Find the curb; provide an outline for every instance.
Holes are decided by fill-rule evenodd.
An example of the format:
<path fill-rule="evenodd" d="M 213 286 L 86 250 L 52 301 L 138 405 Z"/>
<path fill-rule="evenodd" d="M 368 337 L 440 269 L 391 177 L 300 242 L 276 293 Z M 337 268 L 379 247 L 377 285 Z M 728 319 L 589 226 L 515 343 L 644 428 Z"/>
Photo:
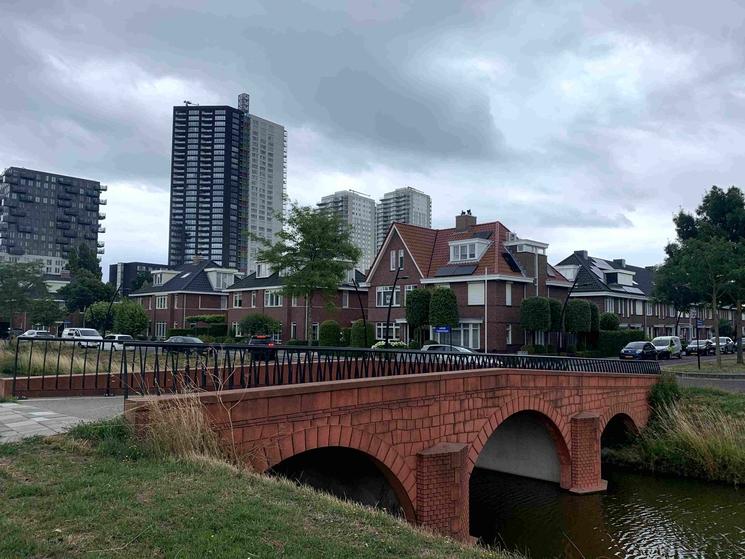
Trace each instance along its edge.
<path fill-rule="evenodd" d="M 678 372 L 674 374 L 679 378 L 694 379 L 715 379 L 738 380 L 745 381 L 745 373 L 710 373 Z"/>

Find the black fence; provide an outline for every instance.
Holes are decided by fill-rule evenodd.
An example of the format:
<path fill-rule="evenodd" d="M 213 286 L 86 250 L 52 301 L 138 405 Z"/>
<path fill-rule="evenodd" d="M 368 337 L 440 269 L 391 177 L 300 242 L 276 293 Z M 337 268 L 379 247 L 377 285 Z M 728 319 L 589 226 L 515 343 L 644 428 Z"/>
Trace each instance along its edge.
<path fill-rule="evenodd" d="M 506 369 L 623 374 L 660 374 L 659 364 L 654 361 L 626 361 L 607 359 L 401 350 L 282 346 L 271 347 L 242 344 L 221 345 L 142 342 L 73 342 L 68 339 L 38 339 L 16 338 L 11 364 L 6 357 L 2 370 L 5 376 L 12 375 L 12 394 L 47 396 L 56 392 L 70 394 L 116 394 L 173 392 L 188 389 L 215 390 L 369 378 L 438 372 L 501 368 Z"/>

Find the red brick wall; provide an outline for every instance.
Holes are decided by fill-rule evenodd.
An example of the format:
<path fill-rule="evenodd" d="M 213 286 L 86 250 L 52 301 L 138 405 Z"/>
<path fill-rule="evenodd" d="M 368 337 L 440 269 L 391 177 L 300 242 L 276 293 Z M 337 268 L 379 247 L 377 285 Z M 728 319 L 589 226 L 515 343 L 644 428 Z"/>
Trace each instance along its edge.
<path fill-rule="evenodd" d="M 379 461 L 400 484 L 409 507 L 417 507 L 417 455 L 439 443 L 467 444 L 466 478 L 470 474 L 486 441 L 502 422 L 517 412 L 531 410 L 542 414 L 553 427 L 560 456 L 571 456 L 570 470 L 562 479 L 565 488 L 581 491 L 599 487 L 599 436 L 607 422 L 618 413 L 626 414 L 638 427 L 646 424 L 648 417 L 647 393 L 658 377 L 643 375 L 621 375 L 512 370 L 483 370 L 476 371 L 441 373 L 230 391 L 200 395 L 217 429 L 226 440 L 232 439 L 256 470 L 263 471 L 300 452 L 327 446 L 343 446 L 358 449 Z M 588 446 L 588 439 L 572 427 L 572 418 L 581 413 L 590 413 L 597 417 L 596 446 Z M 143 400 L 133 399 L 127 402 L 128 417 L 136 423 L 147 420 L 136 411 Z M 596 466 L 592 472 L 586 468 L 589 462 Z M 579 460 L 580 455 L 590 462 Z"/>

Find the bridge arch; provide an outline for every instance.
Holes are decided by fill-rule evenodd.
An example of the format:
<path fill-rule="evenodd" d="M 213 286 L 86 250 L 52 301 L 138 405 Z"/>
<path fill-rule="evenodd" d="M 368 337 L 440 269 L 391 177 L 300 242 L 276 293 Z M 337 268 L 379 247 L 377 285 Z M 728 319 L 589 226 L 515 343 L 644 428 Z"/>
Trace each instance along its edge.
<path fill-rule="evenodd" d="M 267 444 L 253 451 L 250 460 L 256 470 L 265 472 L 285 461 L 308 451 L 329 448 L 339 448 L 357 451 L 372 461 L 393 490 L 407 520 L 413 523 L 416 519 L 414 504 L 416 500 L 416 479 L 414 473 L 395 449 L 378 437 L 368 432 L 348 426 L 313 426 L 290 434 L 278 437 Z"/>
<path fill-rule="evenodd" d="M 640 434 L 640 426 L 645 425 L 639 413 L 635 414 L 631 409 L 626 406 L 619 406 L 610 409 L 601 417 L 599 425 L 600 439 L 601 448 L 618 445 L 627 442 L 629 435 L 635 436 Z"/>
<path fill-rule="evenodd" d="M 567 489 L 571 486 L 571 457 L 569 439 L 570 427 L 567 419 L 548 403 L 536 397 L 520 397 L 509 401 L 494 412 L 485 423 L 469 449 L 468 464 L 468 476 L 472 472 L 490 439 L 505 422 L 511 419 L 515 421 L 518 417 L 529 417 L 533 420 L 539 422 L 549 435 L 558 462 L 560 487 Z"/>

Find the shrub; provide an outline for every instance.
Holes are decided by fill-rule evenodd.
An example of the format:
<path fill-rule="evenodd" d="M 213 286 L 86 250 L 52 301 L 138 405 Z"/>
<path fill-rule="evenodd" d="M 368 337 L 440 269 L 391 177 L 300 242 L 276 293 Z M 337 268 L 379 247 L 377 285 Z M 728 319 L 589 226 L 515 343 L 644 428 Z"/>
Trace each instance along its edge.
<path fill-rule="evenodd" d="M 429 324 L 433 326 L 450 326 L 455 329 L 458 325 L 459 319 L 457 300 L 455 294 L 452 289 L 438 287 L 432 291 L 430 302 L 429 317 Z"/>
<path fill-rule="evenodd" d="M 599 310 L 596 304 L 592 303 L 589 303 L 590 307 L 590 316 L 591 320 L 590 325 L 590 332 L 598 332 L 600 328 L 599 323 Z"/>
<path fill-rule="evenodd" d="M 285 345 L 290 346 L 303 346 L 307 348 L 308 344 L 307 340 L 304 340 L 292 339 L 288 341 L 287 341 Z"/>
<path fill-rule="evenodd" d="M 343 347 L 347 347 L 350 345 L 351 337 L 351 327 L 346 327 L 341 329 L 341 346 Z"/>
<path fill-rule="evenodd" d="M 128 300 L 125 300 L 115 305 L 115 309 L 113 323 L 113 329 L 116 333 L 127 334 L 133 336 L 137 336 L 147 329 L 149 319 L 147 314 L 141 305 Z"/>
<path fill-rule="evenodd" d="M 249 314 L 243 318 L 240 322 L 241 331 L 244 336 L 250 336 L 256 334 L 261 334 L 268 335 L 277 332 L 281 327 L 279 322 L 273 318 L 263 314 Z"/>
<path fill-rule="evenodd" d="M 225 316 L 218 314 L 212 314 L 208 315 L 201 315 L 187 316 L 184 321 L 188 323 L 194 322 L 196 323 L 201 322 L 209 324 L 223 324 L 225 321 Z"/>
<path fill-rule="evenodd" d="M 372 324 L 367 323 L 367 335 L 365 335 L 365 328 L 362 320 L 357 320 L 352 323 L 350 338 L 350 347 L 360 347 L 369 348 L 375 341 L 375 332 Z"/>
<path fill-rule="evenodd" d="M 636 329 L 622 329 L 624 330 L 609 331 L 601 330 L 598 337 L 598 345 L 597 350 L 599 355 L 603 357 L 610 357 L 617 356 L 622 348 L 628 343 L 634 341 L 640 341 L 645 340 L 644 331 Z"/>
<path fill-rule="evenodd" d="M 666 372 L 661 374 L 658 381 L 652 388 L 649 395 L 649 403 L 654 415 L 657 415 L 665 408 L 676 403 L 680 399 L 681 393 L 674 373 Z"/>
<path fill-rule="evenodd" d="M 415 289 L 406 296 L 406 319 L 410 329 L 417 339 L 420 339 L 422 330 L 429 322 L 429 317 L 432 291 L 428 289 Z"/>
<path fill-rule="evenodd" d="M 419 344 L 419 342 L 415 340 L 411 340 L 409 344 L 408 343 L 408 348 L 413 350 L 417 350 L 421 349 L 421 344 Z"/>
<path fill-rule="evenodd" d="M 336 347 L 340 345 L 341 341 L 341 329 L 339 323 L 334 320 L 326 320 L 319 325 L 319 346 Z"/>
<path fill-rule="evenodd" d="M 599 321 L 600 330 L 611 331 L 615 331 L 619 329 L 620 322 L 619 317 L 615 313 L 609 312 L 605 312 L 600 315 Z"/>
<path fill-rule="evenodd" d="M 591 331 L 591 312 L 590 303 L 580 299 L 572 299 L 567 303 L 565 315 L 566 332 L 583 333 Z"/>
<path fill-rule="evenodd" d="M 567 344 L 566 350 L 567 354 L 576 354 L 577 350 L 576 346 L 571 344 L 569 344 L 568 346 Z"/>
<path fill-rule="evenodd" d="M 527 344 L 523 345 L 520 349 L 521 352 L 525 352 L 529 354 L 533 354 L 535 353 L 535 349 L 533 345 Z"/>
<path fill-rule="evenodd" d="M 552 355 L 556 354 L 556 348 L 555 346 L 551 344 L 548 344 L 545 346 L 545 350 L 546 354 Z"/>
<path fill-rule="evenodd" d="M 408 349 L 408 345 L 404 342 L 399 340 L 389 340 L 389 347 L 397 349 Z M 386 345 L 385 340 L 381 340 L 372 345 L 372 349 L 383 349 Z"/>
<path fill-rule="evenodd" d="M 550 326 L 549 330 L 554 332 L 558 332 L 562 331 L 562 319 L 561 315 L 563 306 L 559 300 L 551 298 L 552 299 L 548 299 L 550 310 Z"/>
<path fill-rule="evenodd" d="M 546 349 L 544 345 L 540 344 L 534 344 L 532 353 L 538 355 L 542 355 L 546 353 Z"/>
<path fill-rule="evenodd" d="M 524 299 L 521 304 L 520 315 L 521 326 L 525 329 L 532 332 L 541 331 L 547 331 L 551 328 L 550 305 L 549 300 L 544 297 L 535 296 Z"/>

